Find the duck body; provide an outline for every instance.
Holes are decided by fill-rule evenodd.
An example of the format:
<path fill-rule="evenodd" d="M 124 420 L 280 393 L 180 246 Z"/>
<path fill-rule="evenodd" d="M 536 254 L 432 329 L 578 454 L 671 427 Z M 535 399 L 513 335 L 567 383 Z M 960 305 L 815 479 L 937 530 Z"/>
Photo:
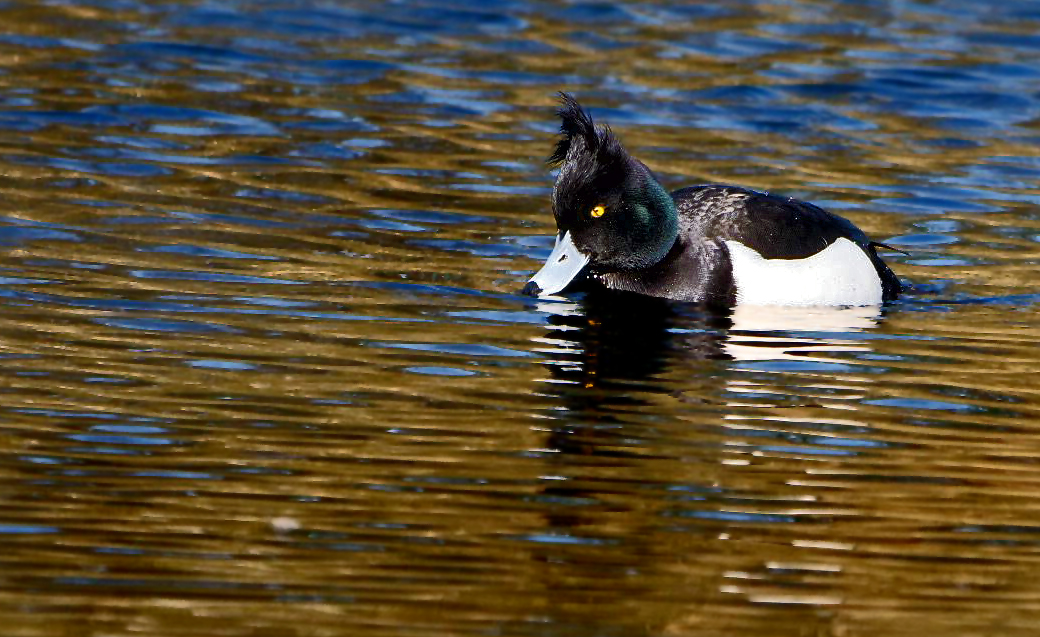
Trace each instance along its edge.
<path fill-rule="evenodd" d="M 896 298 L 901 288 L 898 279 L 877 255 L 875 244 L 851 222 L 804 201 L 776 196 L 734 186 L 705 185 L 686 188 L 670 193 L 678 213 L 679 227 L 675 243 L 665 258 L 643 270 L 619 270 L 589 274 L 606 287 L 659 297 L 729 306 L 739 303 L 753 305 L 874 305 Z"/>
<path fill-rule="evenodd" d="M 608 128 L 595 128 L 590 117 L 571 97 L 563 94 L 561 139 L 550 161 L 561 165 L 553 193 L 553 210 L 559 230 L 555 248 L 544 266 L 525 287 L 524 293 L 540 296 L 559 293 L 580 281 L 613 289 L 678 300 L 730 307 L 737 305 L 876 305 L 896 298 L 902 290 L 898 279 L 877 254 L 878 245 L 850 221 L 806 202 L 729 185 L 699 185 L 667 193 L 645 165 L 631 157 Z"/>

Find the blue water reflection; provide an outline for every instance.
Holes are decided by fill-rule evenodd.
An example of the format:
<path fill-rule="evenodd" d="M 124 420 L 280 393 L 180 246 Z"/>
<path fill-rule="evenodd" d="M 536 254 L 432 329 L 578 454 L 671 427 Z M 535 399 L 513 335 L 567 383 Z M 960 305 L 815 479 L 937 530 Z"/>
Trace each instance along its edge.
<path fill-rule="evenodd" d="M 102 633 L 596 636 L 766 634 L 1022 634 L 1035 633 L 1034 503 L 1040 289 L 1038 32 L 1040 13 L 1031 3 L 739 2 L 720 4 L 545 2 L 541 0 L 343 2 L 70 0 L 41 3 L 16 0 L 3 4 L 0 183 L 6 208 L 0 219 L 0 532 L 5 538 L 3 619 L 19 635 Z M 553 245 L 552 174 L 544 162 L 559 124 L 553 114 L 559 90 L 574 91 L 670 188 L 718 180 L 805 198 L 851 218 L 877 239 L 909 253 L 886 255 L 911 292 L 889 307 L 728 311 L 593 294 L 538 301 L 517 293 Z"/>

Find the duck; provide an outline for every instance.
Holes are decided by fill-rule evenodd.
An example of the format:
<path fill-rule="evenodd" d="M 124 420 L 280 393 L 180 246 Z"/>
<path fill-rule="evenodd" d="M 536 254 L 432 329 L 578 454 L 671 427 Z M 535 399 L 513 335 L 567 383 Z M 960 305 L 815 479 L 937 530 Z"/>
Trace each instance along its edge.
<path fill-rule="evenodd" d="M 897 298 L 903 289 L 898 278 L 878 255 L 878 249 L 890 247 L 872 240 L 851 221 L 808 202 L 733 185 L 715 184 L 696 185 L 668 192 L 647 165 L 630 155 L 609 126 L 599 125 L 571 94 L 560 92 L 560 136 L 547 163 L 558 171 L 550 198 L 557 231 L 554 247 L 543 266 L 525 284 L 522 293 L 537 297 L 554 296 L 585 285 L 655 297 L 720 306 L 877 306 Z"/>

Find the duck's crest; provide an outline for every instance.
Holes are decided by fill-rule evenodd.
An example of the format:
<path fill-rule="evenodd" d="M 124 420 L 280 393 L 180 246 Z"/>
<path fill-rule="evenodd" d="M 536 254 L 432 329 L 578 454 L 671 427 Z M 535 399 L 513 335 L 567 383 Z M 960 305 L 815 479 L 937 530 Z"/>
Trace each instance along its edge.
<path fill-rule="evenodd" d="M 605 159 L 610 156 L 619 157 L 623 156 L 624 150 L 619 141 L 607 126 L 597 129 L 590 114 L 584 110 L 573 96 L 565 92 L 560 92 L 561 107 L 556 113 L 561 119 L 560 133 L 563 137 L 558 140 L 554 150 L 546 162 L 551 165 L 557 165 L 566 162 L 573 149 L 575 154 L 582 152 Z"/>

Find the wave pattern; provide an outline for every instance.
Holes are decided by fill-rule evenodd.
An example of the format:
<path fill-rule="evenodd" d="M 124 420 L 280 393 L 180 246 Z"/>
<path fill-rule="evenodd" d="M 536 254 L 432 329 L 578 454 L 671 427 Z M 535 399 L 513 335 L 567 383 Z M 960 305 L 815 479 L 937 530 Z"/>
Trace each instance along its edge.
<path fill-rule="evenodd" d="M 1040 382 L 1040 161 L 1039 13 L 1031 3 L 743 2 L 713 5 L 522 0 L 370 2 L 15 0 L 0 5 L 6 35 L 0 35 L 0 525 L 0 615 L 8 635 L 480 635 L 600 637 L 643 635 L 1033 635 L 1040 612 Z M 916 292 L 880 313 L 847 308 L 710 315 L 692 307 L 648 301 L 623 307 L 597 296 L 543 303 L 516 294 L 553 245 L 547 167 L 558 90 L 576 92 L 671 187 L 719 180 L 806 198 L 838 212 L 907 254 L 888 258 Z"/>

